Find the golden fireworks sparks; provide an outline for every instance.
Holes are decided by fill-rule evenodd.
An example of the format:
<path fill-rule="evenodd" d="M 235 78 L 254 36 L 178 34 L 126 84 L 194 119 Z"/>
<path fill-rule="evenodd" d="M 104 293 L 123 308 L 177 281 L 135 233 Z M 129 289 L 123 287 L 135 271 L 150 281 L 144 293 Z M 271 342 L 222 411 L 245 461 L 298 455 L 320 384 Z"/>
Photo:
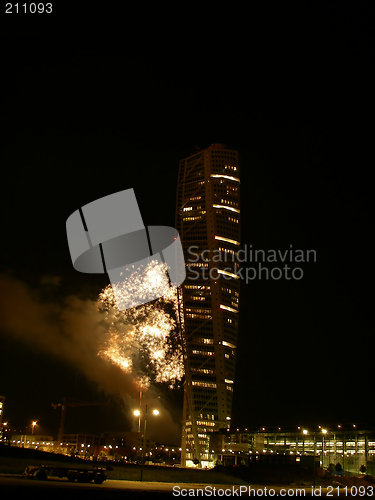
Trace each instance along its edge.
<path fill-rule="evenodd" d="M 171 286 L 165 288 L 166 292 L 163 296 L 156 300 L 131 309 L 119 310 L 116 302 L 120 293 L 125 302 L 138 286 L 137 295 L 147 295 L 150 290 L 160 289 L 160 284 L 164 284 L 168 280 L 165 265 L 152 260 L 144 269 L 136 269 L 132 275 L 132 286 L 116 285 L 115 294 L 111 285 L 107 286 L 98 297 L 98 308 L 105 313 L 105 321 L 108 325 L 107 338 L 99 351 L 98 355 L 109 360 L 119 366 L 124 372 L 134 374 L 134 378 L 141 390 L 146 390 L 152 381 L 159 383 L 169 383 L 171 388 L 182 379 L 184 372 L 182 350 L 175 318 L 178 313 L 178 305 L 176 289 Z"/>

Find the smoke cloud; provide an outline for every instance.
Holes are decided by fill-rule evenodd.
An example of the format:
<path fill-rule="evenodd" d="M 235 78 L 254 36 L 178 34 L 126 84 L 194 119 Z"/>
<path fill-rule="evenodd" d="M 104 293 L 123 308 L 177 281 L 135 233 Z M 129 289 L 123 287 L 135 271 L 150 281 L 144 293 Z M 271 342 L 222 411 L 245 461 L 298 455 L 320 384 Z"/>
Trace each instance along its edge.
<path fill-rule="evenodd" d="M 98 352 L 101 345 L 105 340 L 106 326 L 103 320 L 103 315 L 97 310 L 96 303 L 91 300 L 84 300 L 76 296 L 68 296 L 59 301 L 47 302 L 41 299 L 41 292 L 44 286 L 58 283 L 58 278 L 42 278 L 42 288 L 34 290 L 23 282 L 11 276 L 5 275 L 0 275 L 0 327 L 2 331 L 13 336 L 22 341 L 40 349 L 58 356 L 77 367 L 85 374 L 88 379 L 97 383 L 99 388 L 111 394 L 117 394 L 123 397 L 129 396 L 136 399 L 138 393 L 138 389 L 133 379 L 117 367 L 98 356 Z"/>
<path fill-rule="evenodd" d="M 139 408 L 139 388 L 132 374 L 127 374 L 116 365 L 98 355 L 101 347 L 105 342 L 109 326 L 106 322 L 103 314 L 98 309 L 95 301 L 71 295 L 58 300 L 52 299 L 56 294 L 49 292 L 59 286 L 60 278 L 55 276 L 47 276 L 43 277 L 39 288 L 33 288 L 13 276 L 2 274 L 0 278 L 0 327 L 1 331 L 16 338 L 24 343 L 57 356 L 81 370 L 88 379 L 96 383 L 99 389 L 116 396 L 120 396 L 130 411 Z M 142 397 L 142 409 L 147 403 L 150 413 L 150 437 L 168 442 L 179 442 L 181 431 L 169 412 L 164 406 L 156 388 L 151 387 Z M 163 416 L 152 418 L 151 413 L 153 408 L 158 408 Z M 124 333 L 130 326 L 122 325 Z M 139 430 L 134 419 L 134 431 Z M 46 293 L 49 299 L 45 299 Z"/>

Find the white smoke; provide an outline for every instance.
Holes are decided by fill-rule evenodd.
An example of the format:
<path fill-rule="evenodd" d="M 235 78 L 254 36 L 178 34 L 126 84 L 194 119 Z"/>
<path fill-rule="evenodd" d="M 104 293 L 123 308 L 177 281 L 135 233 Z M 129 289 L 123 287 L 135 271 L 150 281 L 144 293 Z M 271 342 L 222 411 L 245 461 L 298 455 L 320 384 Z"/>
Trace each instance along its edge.
<path fill-rule="evenodd" d="M 26 344 L 57 356 L 81 370 L 88 379 L 96 383 L 99 389 L 116 396 L 120 396 L 127 408 L 128 413 L 139 408 L 139 388 L 132 374 L 127 374 L 114 364 L 98 355 L 100 348 L 105 342 L 108 329 L 104 315 L 98 310 L 96 301 L 82 298 L 72 295 L 65 297 L 59 301 L 50 299 L 47 301 L 43 298 L 46 292 L 59 285 L 61 278 L 54 276 L 46 276 L 42 278 L 40 287 L 32 289 L 29 285 L 12 276 L 1 274 L 0 279 L 0 330 L 7 335 L 11 335 Z M 178 442 L 180 438 L 180 429 L 158 398 L 157 390 L 152 388 L 144 396 L 142 403 L 143 410 L 147 403 L 151 411 L 155 407 L 159 408 L 161 416 L 150 419 L 150 433 L 160 440 Z M 123 325 L 124 330 L 128 327 Z"/>

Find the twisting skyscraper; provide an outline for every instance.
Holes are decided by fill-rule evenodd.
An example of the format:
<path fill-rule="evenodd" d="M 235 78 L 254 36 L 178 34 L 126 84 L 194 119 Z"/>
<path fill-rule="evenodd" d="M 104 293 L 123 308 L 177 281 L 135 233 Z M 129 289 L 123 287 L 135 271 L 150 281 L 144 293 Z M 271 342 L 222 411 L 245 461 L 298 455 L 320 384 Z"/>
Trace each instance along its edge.
<path fill-rule="evenodd" d="M 186 279 L 180 290 L 183 297 L 183 306 L 180 312 L 185 351 L 185 371 L 182 442 L 182 464 L 199 460 L 201 466 L 211 459 L 208 446 L 210 433 L 230 426 L 234 381 L 238 326 L 240 280 L 238 273 L 237 253 L 240 245 L 240 180 L 238 153 L 220 144 L 214 144 L 180 162 L 178 181 L 176 211 L 176 225 L 182 241 L 186 266 Z"/>

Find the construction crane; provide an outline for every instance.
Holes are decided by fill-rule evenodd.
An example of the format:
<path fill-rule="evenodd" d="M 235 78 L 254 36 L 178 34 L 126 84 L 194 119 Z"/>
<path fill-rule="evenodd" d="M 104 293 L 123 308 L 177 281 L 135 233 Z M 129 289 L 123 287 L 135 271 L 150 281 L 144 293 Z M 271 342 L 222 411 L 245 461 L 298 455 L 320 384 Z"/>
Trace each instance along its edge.
<path fill-rule="evenodd" d="M 106 405 L 109 403 L 103 402 L 77 402 L 67 403 L 66 401 L 66 397 L 64 397 L 62 403 L 61 403 L 56 404 L 52 403 L 52 406 L 55 410 L 57 407 L 61 407 L 62 412 L 61 413 L 61 417 L 59 430 L 58 437 L 58 442 L 61 443 L 64 432 L 64 431 L 66 412 L 68 406 L 72 407 L 81 406 L 91 406 Z"/>

